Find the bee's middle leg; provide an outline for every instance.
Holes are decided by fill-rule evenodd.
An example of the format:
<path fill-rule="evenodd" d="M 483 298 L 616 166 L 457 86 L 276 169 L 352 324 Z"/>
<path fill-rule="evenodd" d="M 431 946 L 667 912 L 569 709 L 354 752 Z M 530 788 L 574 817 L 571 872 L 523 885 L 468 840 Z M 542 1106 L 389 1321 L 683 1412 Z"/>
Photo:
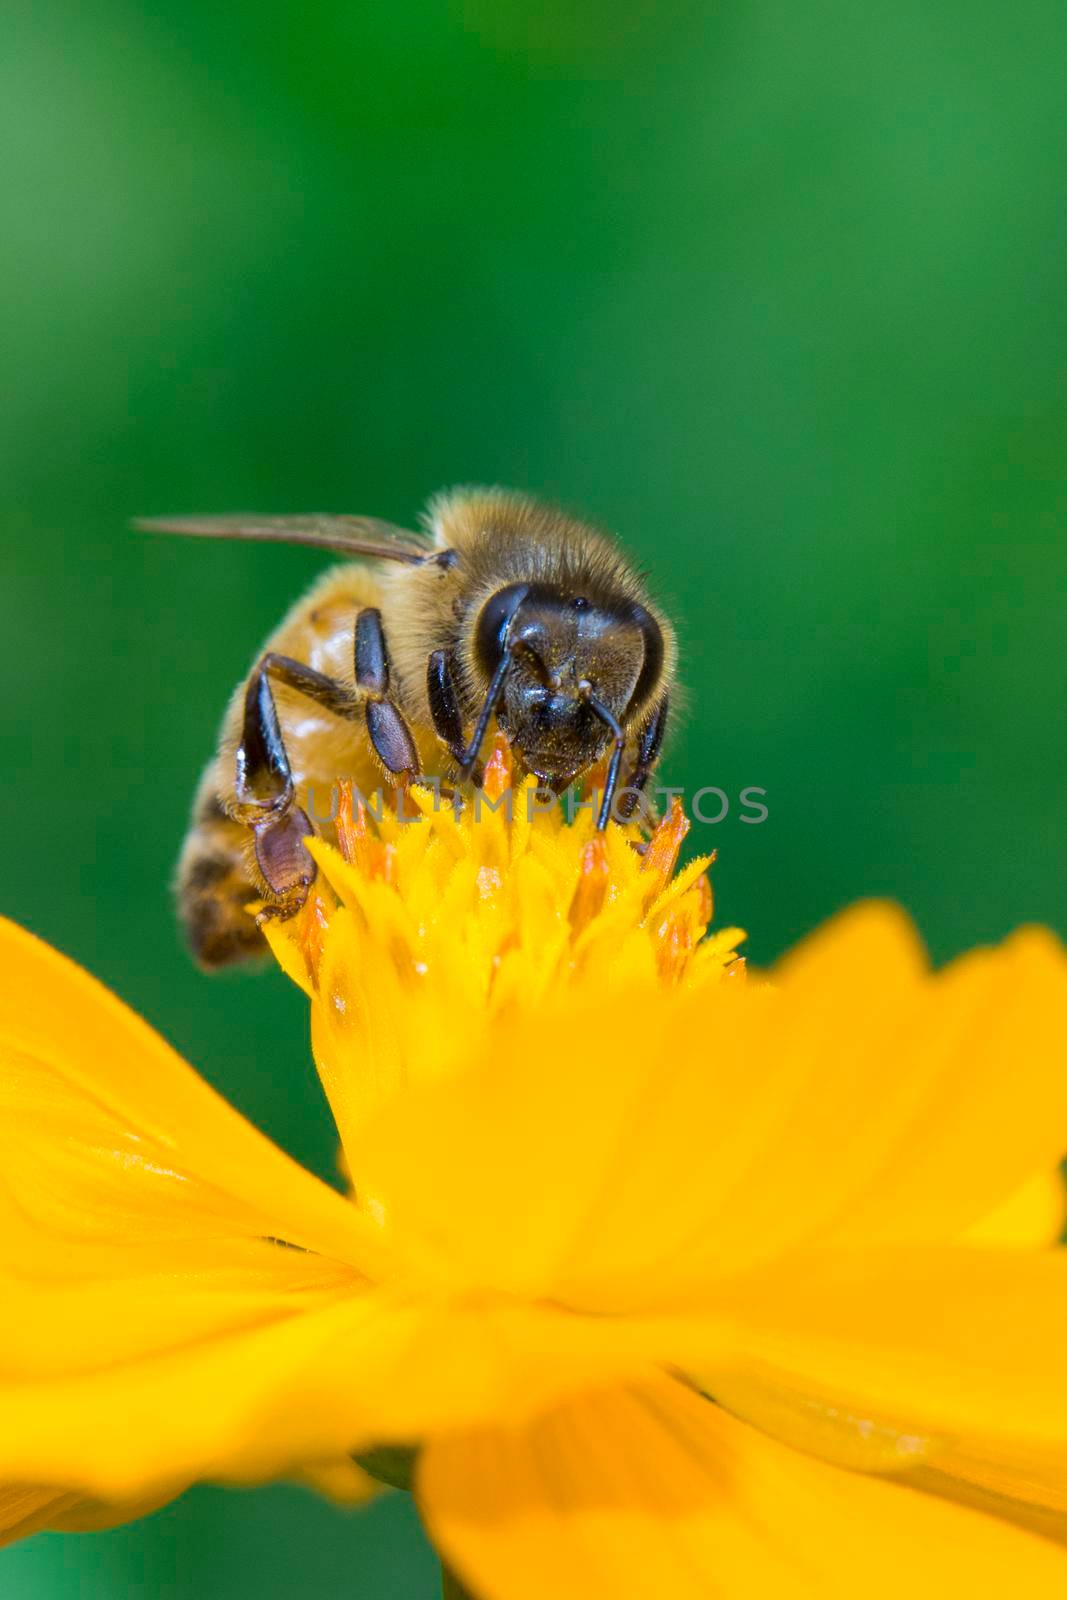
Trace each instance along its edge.
<path fill-rule="evenodd" d="M 316 875 L 316 867 L 304 841 L 314 830 L 305 812 L 294 803 L 294 785 L 270 683 L 271 676 L 305 694 L 336 715 L 352 719 L 358 707 L 350 691 L 331 678 L 285 656 L 272 652 L 265 655 L 250 679 L 246 692 L 240 742 L 236 751 L 235 815 L 252 829 L 256 867 L 279 915 L 287 915 L 299 910 Z"/>
<path fill-rule="evenodd" d="M 376 608 L 367 608 L 358 613 L 355 635 L 355 674 L 357 689 L 361 694 L 368 735 L 376 755 L 390 774 L 412 780 L 419 774 L 419 758 L 414 739 L 400 708 L 390 696 L 390 667 L 380 611 Z"/>

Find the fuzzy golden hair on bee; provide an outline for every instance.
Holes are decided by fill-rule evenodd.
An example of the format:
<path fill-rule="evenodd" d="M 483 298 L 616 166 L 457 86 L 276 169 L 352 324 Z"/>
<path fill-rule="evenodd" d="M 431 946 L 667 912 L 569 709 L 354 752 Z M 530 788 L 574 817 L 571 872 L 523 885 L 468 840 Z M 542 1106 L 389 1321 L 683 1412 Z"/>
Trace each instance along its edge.
<path fill-rule="evenodd" d="M 225 711 L 216 754 L 202 778 L 178 872 L 179 909 L 193 953 L 208 968 L 256 955 L 264 942 L 248 908 L 256 900 L 272 915 L 289 916 L 302 904 L 316 871 L 304 839 L 314 830 L 331 837 L 328 798 L 343 777 L 367 794 L 431 777 L 461 791 L 479 781 L 481 753 L 494 722 L 509 739 L 516 768 L 557 792 L 603 772 L 598 827 L 632 820 L 660 754 L 675 675 L 677 647 L 670 621 L 613 538 L 557 508 L 506 489 L 472 487 L 434 495 L 417 529 L 406 529 L 373 517 L 315 515 L 292 518 L 251 515 L 165 519 L 139 524 L 148 531 L 310 545 L 345 555 L 345 563 L 322 574 L 267 639 Z"/>
<path fill-rule="evenodd" d="M 422 521 L 439 548 L 453 548 L 463 561 L 468 587 L 487 586 L 504 578 L 554 582 L 577 593 L 582 585 L 589 599 L 614 600 L 622 597 L 649 605 L 645 583 L 610 535 L 556 507 L 506 488 L 463 487 L 440 492 L 431 499 Z"/>

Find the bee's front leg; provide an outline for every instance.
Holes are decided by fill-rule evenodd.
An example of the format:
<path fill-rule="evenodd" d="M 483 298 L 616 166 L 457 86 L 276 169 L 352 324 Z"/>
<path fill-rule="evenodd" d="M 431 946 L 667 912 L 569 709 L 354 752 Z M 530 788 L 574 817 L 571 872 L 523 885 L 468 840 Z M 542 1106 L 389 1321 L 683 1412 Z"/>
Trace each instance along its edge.
<path fill-rule="evenodd" d="M 448 750 L 457 766 L 462 766 L 466 753 L 466 740 L 464 734 L 461 704 L 455 680 L 454 664 L 450 651 L 439 649 L 430 654 L 427 664 L 427 689 L 430 712 L 436 734 Z"/>
<path fill-rule="evenodd" d="M 633 765 L 625 779 L 621 796 L 615 814 L 621 821 L 629 821 L 640 804 L 644 789 L 656 766 L 665 734 L 669 710 L 668 696 L 664 694 L 638 735 Z"/>
<path fill-rule="evenodd" d="M 290 916 L 301 907 L 316 876 L 316 867 L 304 841 L 314 830 L 305 812 L 294 803 L 294 785 L 270 683 L 271 676 L 302 692 L 333 713 L 351 719 L 357 711 L 352 693 L 334 680 L 273 651 L 264 657 L 248 682 L 245 698 L 241 739 L 236 751 L 235 816 L 252 830 L 255 865 L 277 915 Z"/>

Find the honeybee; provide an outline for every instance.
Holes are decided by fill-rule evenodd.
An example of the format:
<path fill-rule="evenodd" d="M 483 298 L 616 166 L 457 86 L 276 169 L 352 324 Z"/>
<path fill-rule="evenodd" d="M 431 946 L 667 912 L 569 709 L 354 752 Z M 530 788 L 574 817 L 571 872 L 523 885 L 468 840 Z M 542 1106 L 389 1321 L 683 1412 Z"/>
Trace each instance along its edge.
<path fill-rule="evenodd" d="M 177 871 L 179 911 L 194 958 L 206 969 L 221 967 L 263 953 L 264 939 L 247 906 L 262 900 L 267 914 L 292 915 L 305 900 L 317 868 L 305 844 L 317 812 L 308 795 L 328 793 L 341 775 L 369 794 L 386 781 L 400 788 L 427 774 L 458 784 L 479 779 L 479 758 L 494 718 L 509 742 L 517 767 L 558 793 L 606 762 L 597 826 L 631 817 L 657 762 L 667 722 L 676 651 L 674 631 L 614 542 L 561 512 L 509 490 L 473 488 L 443 492 L 431 500 L 418 532 L 369 518 L 321 515 L 290 518 L 238 516 L 141 520 L 141 530 L 203 537 L 288 542 L 339 552 L 350 559 L 321 575 L 271 635 L 225 711 L 216 754 L 202 776 Z"/>

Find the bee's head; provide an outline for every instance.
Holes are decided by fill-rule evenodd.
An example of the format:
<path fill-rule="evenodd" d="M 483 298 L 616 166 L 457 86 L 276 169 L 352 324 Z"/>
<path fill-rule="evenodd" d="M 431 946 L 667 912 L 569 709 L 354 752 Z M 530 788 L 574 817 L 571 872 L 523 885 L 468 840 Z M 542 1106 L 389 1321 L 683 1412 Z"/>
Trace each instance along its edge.
<path fill-rule="evenodd" d="M 565 783 L 601 760 L 613 739 L 612 720 L 618 725 L 648 700 L 663 671 L 664 647 L 661 629 L 646 608 L 624 597 L 615 602 L 566 591 L 553 583 L 514 583 L 494 593 L 479 613 L 474 636 L 474 655 L 488 682 L 503 672 L 497 719 L 528 769 L 551 784 Z"/>

